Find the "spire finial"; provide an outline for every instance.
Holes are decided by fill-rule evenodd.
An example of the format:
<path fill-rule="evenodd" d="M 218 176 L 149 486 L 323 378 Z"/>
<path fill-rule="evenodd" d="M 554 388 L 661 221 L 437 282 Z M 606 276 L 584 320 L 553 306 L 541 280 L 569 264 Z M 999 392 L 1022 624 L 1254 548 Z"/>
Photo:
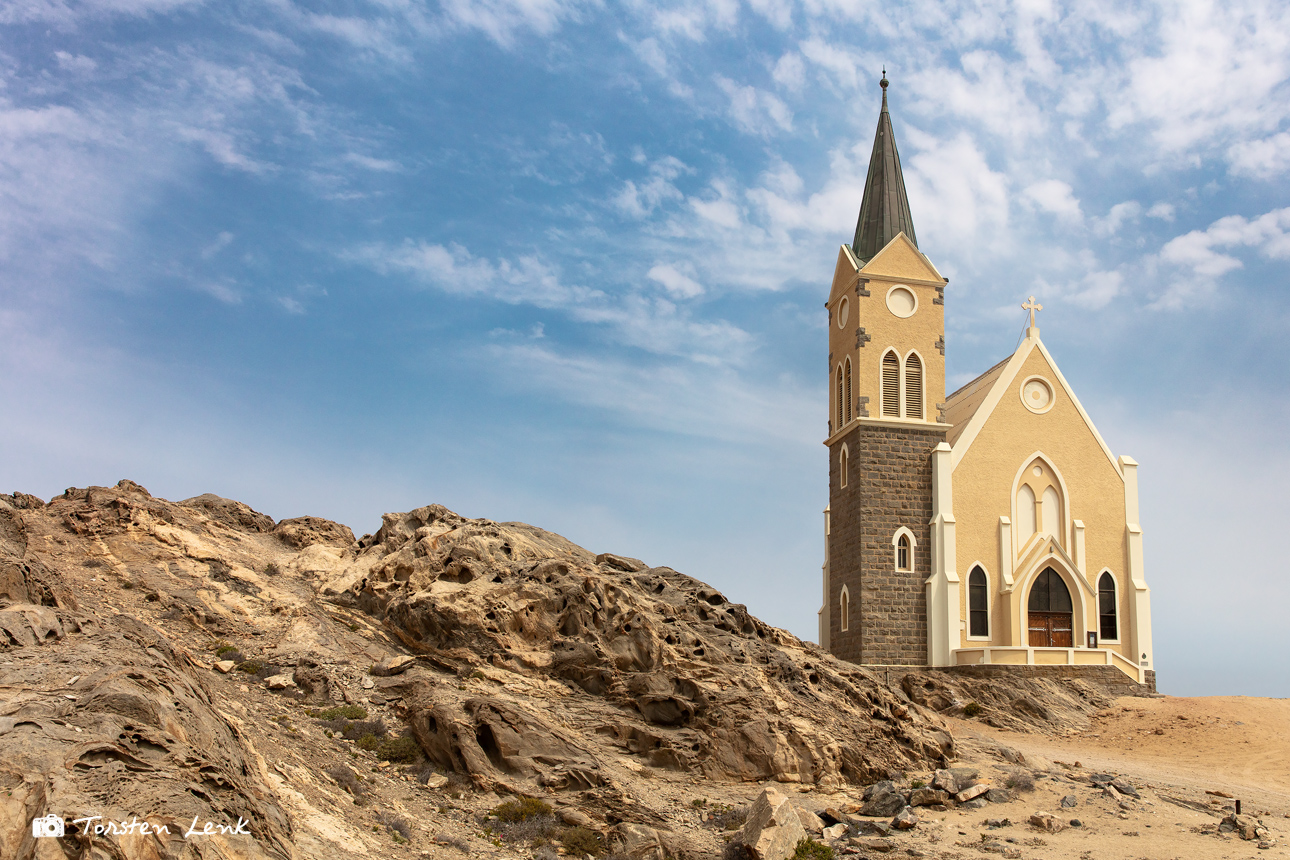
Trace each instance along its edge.
<path fill-rule="evenodd" d="M 882 89 L 882 106 L 881 110 L 884 112 L 887 111 L 887 88 L 889 83 L 886 77 L 885 68 L 884 64 L 882 71 L 882 77 L 880 81 L 880 86 Z"/>

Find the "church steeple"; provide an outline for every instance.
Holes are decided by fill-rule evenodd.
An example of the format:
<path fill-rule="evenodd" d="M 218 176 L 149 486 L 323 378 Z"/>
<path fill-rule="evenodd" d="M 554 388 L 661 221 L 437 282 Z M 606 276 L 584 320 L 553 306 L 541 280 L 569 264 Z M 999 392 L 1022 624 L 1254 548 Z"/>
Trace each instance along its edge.
<path fill-rule="evenodd" d="M 852 248 L 858 260 L 864 262 L 872 258 L 901 231 L 917 246 L 899 158 L 887 104 L 887 81 L 884 68 L 880 85 L 882 89 L 882 105 L 869 166 L 864 193 Z"/>

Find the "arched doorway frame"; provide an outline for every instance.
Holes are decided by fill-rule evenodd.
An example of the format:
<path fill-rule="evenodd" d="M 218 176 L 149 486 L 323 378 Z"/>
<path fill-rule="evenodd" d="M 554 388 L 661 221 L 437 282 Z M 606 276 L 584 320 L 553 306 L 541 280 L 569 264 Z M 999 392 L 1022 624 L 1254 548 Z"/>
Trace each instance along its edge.
<path fill-rule="evenodd" d="M 1050 549 L 1036 560 L 1019 579 L 1011 595 L 1010 615 L 1013 625 L 1010 638 L 1012 645 L 1028 646 L 1028 606 L 1031 588 L 1043 569 L 1050 567 L 1061 577 L 1072 599 L 1072 627 L 1073 647 L 1084 647 L 1090 629 L 1088 621 L 1088 607 L 1095 604 L 1096 592 L 1090 594 L 1088 584 L 1063 557 Z"/>

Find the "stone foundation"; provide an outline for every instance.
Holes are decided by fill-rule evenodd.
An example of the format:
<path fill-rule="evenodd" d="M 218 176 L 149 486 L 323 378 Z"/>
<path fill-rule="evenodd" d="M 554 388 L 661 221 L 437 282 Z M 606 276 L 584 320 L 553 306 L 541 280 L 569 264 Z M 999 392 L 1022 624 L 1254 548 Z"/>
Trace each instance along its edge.
<path fill-rule="evenodd" d="M 1079 680 L 1102 689 L 1108 697 L 1130 696 L 1147 697 L 1157 695 L 1155 670 L 1146 670 L 1146 684 L 1138 684 L 1122 671 L 1113 666 L 1027 665 L 980 664 L 974 665 L 946 667 L 931 669 L 976 678 L 995 680 L 1005 680 L 1009 678 L 1024 677 L 1054 680 Z"/>

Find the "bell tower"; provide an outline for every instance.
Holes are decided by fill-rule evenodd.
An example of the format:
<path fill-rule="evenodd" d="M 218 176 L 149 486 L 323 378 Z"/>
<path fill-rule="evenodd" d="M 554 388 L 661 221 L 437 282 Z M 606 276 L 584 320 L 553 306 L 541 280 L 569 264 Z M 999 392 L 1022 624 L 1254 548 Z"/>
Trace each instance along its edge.
<path fill-rule="evenodd" d="M 840 248 L 828 302 L 829 390 L 827 445 L 830 459 L 823 605 L 820 615 L 820 644 L 842 659 L 870 665 L 924 665 L 929 661 L 926 583 L 932 572 L 933 453 L 951 427 L 944 423 L 945 380 L 944 292 L 947 282 L 918 247 L 887 102 L 885 69 L 881 81 L 882 103 L 853 242 Z"/>

